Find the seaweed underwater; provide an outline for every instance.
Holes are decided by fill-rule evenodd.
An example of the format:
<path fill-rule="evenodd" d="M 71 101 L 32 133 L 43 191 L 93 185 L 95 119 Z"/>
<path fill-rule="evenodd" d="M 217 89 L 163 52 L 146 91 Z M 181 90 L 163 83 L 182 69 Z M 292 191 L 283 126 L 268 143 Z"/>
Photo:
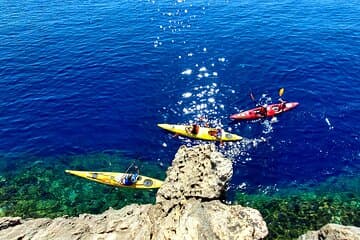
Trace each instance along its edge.
<path fill-rule="evenodd" d="M 34 158 L 32 162 L 27 158 L 19 158 L 15 164 L 2 165 L 2 174 L 0 178 L 0 216 L 19 216 L 25 218 L 49 217 L 53 218 L 66 215 L 75 216 L 84 213 L 98 214 L 110 208 L 118 209 L 133 203 L 143 204 L 154 203 L 156 191 L 152 190 L 120 189 L 92 182 L 65 174 L 63 169 L 70 168 L 81 170 L 118 171 L 123 171 L 134 161 L 120 153 L 111 153 L 107 152 L 54 158 Z M 293 239 L 307 231 L 317 229 L 329 222 L 347 225 L 360 226 L 360 178 L 352 176 L 337 176 L 317 184 L 312 183 L 293 186 L 285 187 L 272 193 L 247 193 L 237 189 L 234 199 L 234 203 L 258 209 L 264 217 L 269 229 L 268 239 Z M 158 165 L 142 161 L 140 167 L 142 172 L 150 176 L 161 179 L 165 179 L 165 169 Z M 7 167 L 11 167 L 13 171 L 5 171 Z"/>
<path fill-rule="evenodd" d="M 329 179 L 316 185 L 312 184 L 308 184 L 298 185 L 296 189 L 292 186 L 282 189 L 277 192 L 268 194 L 261 193 L 249 194 L 241 192 L 237 192 L 235 198 L 235 203 L 254 208 L 260 211 L 268 227 L 269 231 L 268 239 L 292 239 L 297 238 L 301 235 L 310 230 L 316 230 L 328 223 L 335 223 L 345 225 L 349 225 L 360 226 L 360 177 L 348 176 L 338 176 Z"/>
<path fill-rule="evenodd" d="M 125 157 L 118 153 L 96 153 L 98 154 L 80 155 L 65 157 L 37 159 L 30 163 L 29 159 L 18 159 L 16 165 L 11 165 L 12 171 L 2 171 L 0 179 L 0 217 L 7 216 L 19 216 L 25 218 L 49 217 L 53 218 L 65 215 L 76 216 L 82 213 L 101 213 L 111 207 L 115 209 L 121 208 L 132 203 L 145 204 L 154 202 L 156 191 L 152 190 L 145 191 L 133 189 L 120 189 L 95 183 L 66 174 L 64 170 L 68 168 L 83 170 L 112 171 L 125 171 L 126 167 L 134 161 Z M 141 162 L 140 167 L 141 171 L 146 174 L 160 179 L 164 178 L 164 170 L 159 166 L 153 166 L 146 162 Z"/>

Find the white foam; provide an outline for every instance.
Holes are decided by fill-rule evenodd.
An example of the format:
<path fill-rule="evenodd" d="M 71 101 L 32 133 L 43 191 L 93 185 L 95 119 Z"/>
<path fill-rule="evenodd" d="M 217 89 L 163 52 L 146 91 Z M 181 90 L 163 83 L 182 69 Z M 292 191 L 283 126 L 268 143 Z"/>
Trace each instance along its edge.
<path fill-rule="evenodd" d="M 183 113 L 185 114 L 189 114 L 191 111 L 186 108 L 183 108 Z"/>
<path fill-rule="evenodd" d="M 216 72 L 211 73 L 214 75 L 212 76 L 218 76 L 218 73 Z"/>
<path fill-rule="evenodd" d="M 202 109 L 206 109 L 207 108 L 207 104 L 203 103 L 201 104 L 196 105 L 196 110 L 198 110 L 198 111 Z"/>
<path fill-rule="evenodd" d="M 204 95 L 206 92 L 207 91 L 203 91 L 198 93 L 195 95 L 199 98 L 205 97 L 204 96 Z"/>
<path fill-rule="evenodd" d="M 215 99 L 213 98 L 209 98 L 208 101 L 210 103 L 214 103 L 215 101 Z"/>
<path fill-rule="evenodd" d="M 246 189 L 246 183 L 245 182 L 241 183 L 240 185 L 238 185 L 237 189 L 241 189 L 242 190 Z"/>
<path fill-rule="evenodd" d="M 206 52 L 207 52 L 207 48 L 203 48 L 203 51 Z"/>
<path fill-rule="evenodd" d="M 190 92 L 185 92 L 187 93 L 183 93 L 182 96 L 184 98 L 188 98 L 192 96 L 192 93 Z"/>
<path fill-rule="evenodd" d="M 191 75 L 192 74 L 192 70 L 191 69 L 187 69 L 185 70 L 180 74 L 185 75 Z"/>
<path fill-rule="evenodd" d="M 273 124 L 273 119 L 274 119 L 277 117 L 273 117 L 270 121 L 268 120 L 263 121 L 262 126 L 263 124 L 264 128 L 262 132 L 265 134 L 268 134 L 272 132 L 273 131 L 272 122 Z"/>
<path fill-rule="evenodd" d="M 203 72 L 207 71 L 207 68 L 206 67 L 202 67 L 198 70 L 201 72 Z"/>
<path fill-rule="evenodd" d="M 326 116 L 325 121 L 327 124 L 329 128 L 329 130 L 332 130 L 334 128 L 331 124 L 329 119 L 328 119 Z"/>
<path fill-rule="evenodd" d="M 223 57 L 221 57 L 217 59 L 219 60 L 217 61 L 221 62 L 225 62 L 225 58 Z"/>

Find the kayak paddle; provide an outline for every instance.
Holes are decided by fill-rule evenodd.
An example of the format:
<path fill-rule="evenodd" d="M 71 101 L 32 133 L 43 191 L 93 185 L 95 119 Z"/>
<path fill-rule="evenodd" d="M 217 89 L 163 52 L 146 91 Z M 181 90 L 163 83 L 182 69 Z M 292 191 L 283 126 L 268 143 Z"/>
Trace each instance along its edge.
<path fill-rule="evenodd" d="M 280 98 L 284 93 L 285 88 L 284 90 L 284 88 L 280 88 L 278 93 L 279 93 Z"/>
<path fill-rule="evenodd" d="M 257 103 L 251 89 L 250 90 L 250 97 L 255 104 L 256 106 L 257 104 Z"/>

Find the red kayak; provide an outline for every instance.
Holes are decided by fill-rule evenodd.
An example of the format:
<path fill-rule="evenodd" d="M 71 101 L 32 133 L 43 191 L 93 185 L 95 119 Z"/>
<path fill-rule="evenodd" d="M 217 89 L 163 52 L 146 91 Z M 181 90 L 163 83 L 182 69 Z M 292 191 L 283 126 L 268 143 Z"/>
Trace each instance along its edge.
<path fill-rule="evenodd" d="M 261 108 L 263 107 L 259 107 L 238 113 L 230 116 L 231 119 L 236 120 L 252 120 L 267 117 L 272 117 L 281 113 L 284 112 L 288 111 L 294 108 L 300 104 L 297 102 L 290 102 L 288 103 L 284 103 L 283 105 L 280 103 L 268 105 L 266 108 L 266 115 L 261 113 Z"/>

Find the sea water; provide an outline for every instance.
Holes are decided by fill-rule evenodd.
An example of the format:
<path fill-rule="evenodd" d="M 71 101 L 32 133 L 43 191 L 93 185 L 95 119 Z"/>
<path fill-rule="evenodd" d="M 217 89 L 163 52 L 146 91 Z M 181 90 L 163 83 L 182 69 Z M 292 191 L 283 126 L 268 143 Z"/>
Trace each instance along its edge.
<path fill-rule="evenodd" d="M 317 196 L 334 196 L 342 189 L 346 192 L 336 196 L 348 200 L 350 208 L 356 215 L 343 220 L 332 215 L 307 226 L 316 226 L 335 218 L 339 223 L 360 224 L 351 219 L 359 219 L 358 197 L 359 191 L 354 187 L 359 175 L 360 146 L 359 142 L 360 100 L 360 7 L 357 1 L 289 1 L 200 1 L 196 0 L 158 1 L 33 1 L 24 1 L 0 1 L 0 152 L 1 215 L 14 214 L 10 210 L 15 209 L 18 216 L 53 216 L 86 212 L 99 212 L 110 206 L 117 207 L 143 199 L 152 202 L 155 192 L 125 192 L 66 176 L 63 169 L 124 171 L 133 160 L 141 167 L 142 174 L 162 178 L 179 146 L 184 145 L 190 146 L 202 143 L 184 138 L 175 138 L 157 127 L 157 123 L 187 124 L 204 118 L 212 126 L 243 136 L 245 140 L 241 142 L 219 145 L 218 149 L 233 161 L 234 175 L 229 187 L 228 200 L 251 203 L 253 199 L 243 200 L 244 196 L 255 196 L 254 207 L 266 208 L 258 202 L 272 202 L 263 199 L 278 194 L 292 198 L 296 192 L 301 199 L 309 193 L 308 199 L 321 202 Z M 230 120 L 229 115 L 254 107 L 256 102 L 269 103 L 278 101 L 278 90 L 281 86 L 286 89 L 282 99 L 301 103 L 296 109 L 268 120 L 236 122 Z M 271 214 L 260 210 L 267 220 L 280 221 Z M 329 182 L 343 186 L 331 191 Z M 255 98 L 255 103 L 250 97 L 251 92 Z"/>

